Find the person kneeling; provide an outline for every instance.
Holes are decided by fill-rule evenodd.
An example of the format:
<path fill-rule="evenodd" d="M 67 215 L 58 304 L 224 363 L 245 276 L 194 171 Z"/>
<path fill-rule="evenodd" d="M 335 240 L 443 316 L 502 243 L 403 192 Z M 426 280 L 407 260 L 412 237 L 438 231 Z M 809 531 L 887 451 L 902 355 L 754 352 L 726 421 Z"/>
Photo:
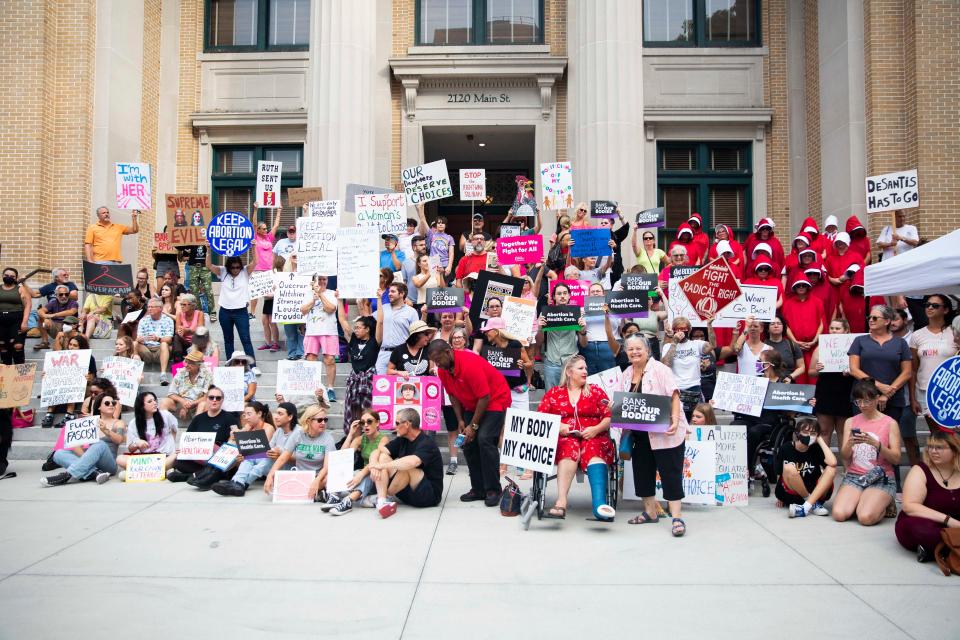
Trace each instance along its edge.
<path fill-rule="evenodd" d="M 778 507 L 787 507 L 789 518 L 804 517 L 811 513 L 821 516 L 827 516 L 830 512 L 822 505 L 832 496 L 837 460 L 829 446 L 819 435 L 819 426 L 816 419 L 811 417 L 802 417 L 797 419 L 792 440 L 784 442 L 778 456 L 783 468 L 779 481 L 775 489 Z"/>
<path fill-rule="evenodd" d="M 415 507 L 432 507 L 441 503 L 443 487 L 443 468 L 441 455 L 437 446 L 420 428 L 420 415 L 415 409 L 407 408 L 397 411 L 395 418 L 396 438 L 390 442 L 381 446 L 371 454 L 369 467 L 371 476 L 377 488 L 377 510 L 384 519 L 396 513 L 397 504 L 386 499 L 391 494 L 405 504 Z"/>

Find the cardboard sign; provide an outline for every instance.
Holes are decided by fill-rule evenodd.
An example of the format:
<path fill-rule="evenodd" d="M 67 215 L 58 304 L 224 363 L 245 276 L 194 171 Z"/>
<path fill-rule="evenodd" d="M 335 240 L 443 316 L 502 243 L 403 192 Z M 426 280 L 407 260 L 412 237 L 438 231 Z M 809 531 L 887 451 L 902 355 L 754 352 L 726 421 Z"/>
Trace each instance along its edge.
<path fill-rule="evenodd" d="M 296 218 L 296 250 L 297 259 L 296 272 L 299 274 L 331 276 L 337 275 L 337 244 L 336 240 L 340 223 L 339 210 L 330 215 L 322 215 Z"/>
<path fill-rule="evenodd" d="M 708 320 L 724 309 L 740 296 L 742 292 L 740 286 L 725 259 L 720 256 L 689 276 L 679 281 L 679 286 L 698 315 L 703 320 Z"/>
<path fill-rule="evenodd" d="M 520 226 L 511 224 L 501 224 L 499 230 L 499 234 L 501 238 L 512 238 L 520 236 L 521 234 Z"/>
<path fill-rule="evenodd" d="M 408 168 L 402 170 L 402 177 L 407 205 L 412 206 L 453 196 L 453 192 L 450 181 L 445 160 L 438 160 L 433 162 Z"/>
<path fill-rule="evenodd" d="M 194 246 L 206 245 L 206 230 L 212 218 L 211 196 L 207 194 L 168 194 L 165 198 L 165 203 L 167 227 L 170 243 L 173 247 Z"/>
<path fill-rule="evenodd" d="M 548 305 L 543 308 L 543 315 L 546 321 L 542 331 L 580 330 L 579 320 L 582 310 L 581 308 L 573 305 Z"/>
<path fill-rule="evenodd" d="M 301 310 L 302 306 L 309 302 L 313 294 L 311 288 L 312 276 L 308 274 L 285 272 L 274 274 L 275 289 L 272 316 L 272 321 L 276 323 L 295 324 L 303 324 L 306 320 Z"/>
<path fill-rule="evenodd" d="M 276 379 L 276 393 L 288 398 L 296 396 L 314 396 L 316 391 L 323 383 L 323 362 L 301 360 L 295 361 L 279 360 Z"/>
<path fill-rule="evenodd" d="M 736 321 L 743 320 L 752 315 L 759 321 L 768 322 L 774 319 L 776 315 L 776 306 L 778 290 L 776 286 L 750 285 L 740 285 L 742 291 L 740 295 L 721 312 L 716 313 L 715 321 Z M 727 322 L 719 325 L 715 322 L 715 326 L 725 326 Z M 732 327 L 736 322 L 729 322 Z"/>
<path fill-rule="evenodd" d="M 570 251 L 570 257 L 586 257 L 607 256 L 611 255 L 611 249 L 609 245 L 611 238 L 610 230 L 605 228 L 587 228 L 583 229 L 572 229 L 570 233 L 573 241 Z"/>
<path fill-rule="evenodd" d="M 692 327 L 705 327 L 706 323 L 701 319 L 680 288 L 679 283 L 681 278 L 677 278 L 671 277 L 668 282 L 667 297 L 665 301 L 667 313 L 667 324 L 672 324 L 675 317 L 683 317 L 690 321 Z"/>
<path fill-rule="evenodd" d="M 607 299 L 606 296 L 588 296 L 585 300 L 583 309 L 584 309 L 584 317 L 602 317 L 606 315 L 606 311 L 604 308 L 607 303 Z"/>
<path fill-rule="evenodd" d="M 716 447 L 715 442 L 705 441 L 687 440 L 684 444 L 684 456 L 682 478 L 682 486 L 684 494 L 683 503 L 689 504 L 712 505 L 716 504 L 716 480 L 717 476 Z M 657 500 L 663 500 L 662 485 L 658 472 L 656 484 L 656 496 Z"/>
<path fill-rule="evenodd" d="M 213 384 L 222 390 L 224 395 L 224 399 L 222 403 L 222 411 L 238 412 L 243 410 L 246 385 L 243 380 L 244 376 L 244 368 L 237 366 L 231 366 L 229 367 L 217 367 L 213 369 Z"/>
<path fill-rule="evenodd" d="M 323 191 L 321 187 L 304 187 L 300 188 L 292 187 L 287 190 L 288 201 L 287 204 L 291 207 L 303 207 L 314 201 L 323 201 Z"/>
<path fill-rule="evenodd" d="M 500 448 L 500 463 L 538 472 L 552 474 L 556 466 L 556 456 L 561 426 L 560 416 L 532 411 L 519 411 L 508 407 L 505 419 L 502 444 Z"/>
<path fill-rule="evenodd" d="M 379 235 L 375 229 L 354 227 L 339 229 L 337 237 L 338 271 L 337 289 L 342 299 L 372 298 L 376 297 L 379 284 L 379 253 L 378 249 Z"/>
<path fill-rule="evenodd" d="M 459 178 L 460 200 L 467 201 L 482 201 L 486 199 L 486 190 L 485 169 L 459 169 Z"/>
<path fill-rule="evenodd" d="M 151 169 L 149 163 L 132 163 L 116 162 L 115 166 L 116 186 L 116 205 L 118 209 L 139 210 L 143 211 L 152 209 Z"/>
<path fill-rule="evenodd" d="M 768 378 L 755 376 L 736 374 L 717 370 L 717 381 L 713 398 L 714 404 L 717 409 L 758 417 L 762 411 L 769 382 Z"/>
<path fill-rule="evenodd" d="M 250 300 L 273 296 L 275 288 L 274 275 L 273 271 L 256 271 L 249 275 L 248 292 Z"/>
<path fill-rule="evenodd" d="M 489 299 L 495 297 L 503 301 L 509 296 L 519 297 L 522 291 L 523 280 L 502 274 L 482 270 L 479 274 L 474 286 L 470 310 L 470 316 L 475 328 L 480 326 L 480 320 L 485 320 L 489 317 L 486 311 Z"/>
<path fill-rule="evenodd" d="M 815 385 L 776 383 L 772 382 L 768 384 L 763 408 L 769 410 L 796 412 L 806 414 L 812 414 L 813 408 L 810 404 L 815 392 Z"/>
<path fill-rule="evenodd" d="M 18 408 L 30 404 L 37 363 L 26 363 L 24 364 L 0 365 L 0 408 Z"/>
<path fill-rule="evenodd" d="M 103 359 L 103 366 L 101 370 L 101 376 L 111 381 L 117 389 L 119 404 L 130 407 L 134 406 L 144 365 L 142 361 L 123 357 L 111 356 Z"/>
<path fill-rule="evenodd" d="M 960 356 L 954 356 L 940 364 L 935 370 L 929 381 L 926 393 L 926 400 L 929 414 L 937 424 L 956 430 L 960 425 L 960 370 Z"/>
<path fill-rule="evenodd" d="M 572 165 L 568 161 L 559 163 L 541 163 L 540 167 L 541 187 L 541 196 L 540 201 L 545 209 L 573 209 L 575 202 L 573 188 Z"/>
<path fill-rule="evenodd" d="M 228 211 L 221 213 L 214 217 L 207 228 L 206 237 L 212 250 L 219 255 L 230 257 L 237 256 L 247 252 L 254 237 L 254 229 L 252 223 L 242 212 Z"/>
<path fill-rule="evenodd" d="M 536 332 L 535 326 L 537 321 L 536 308 L 536 301 L 518 297 L 508 296 L 504 301 L 501 316 L 506 325 L 504 331 L 526 345 Z"/>
<path fill-rule="evenodd" d="M 875 213 L 900 209 L 914 208 L 919 206 L 919 186 L 917 169 L 872 176 L 865 178 L 865 185 L 867 213 Z"/>
<path fill-rule="evenodd" d="M 186 431 L 181 436 L 177 456 L 177 460 L 207 461 L 213 455 L 215 444 L 216 432 L 192 432 Z"/>
<path fill-rule="evenodd" d="M 462 288 L 450 287 L 444 288 L 433 288 L 427 289 L 426 302 L 426 308 L 429 313 L 438 313 L 449 312 L 458 313 L 464 311 L 465 293 Z"/>
<path fill-rule="evenodd" d="M 649 293 L 643 290 L 635 291 L 627 290 L 629 291 L 613 291 L 607 292 L 606 297 L 610 317 L 618 319 L 623 318 L 648 318 Z"/>
<path fill-rule="evenodd" d="M 233 465 L 239 455 L 239 450 L 234 444 L 226 443 L 220 447 L 208 461 L 208 464 L 224 472 Z"/>
<path fill-rule="evenodd" d="M 533 235 L 500 238 L 496 240 L 496 255 L 500 265 L 508 266 L 515 265 L 532 264 L 543 261 L 544 255 L 543 237 L 537 234 Z"/>
<path fill-rule="evenodd" d="M 518 362 L 520 358 L 520 348 L 510 347 L 503 349 L 484 344 L 481 348 L 481 357 L 485 359 L 504 376 L 517 377 L 522 373 Z"/>
<path fill-rule="evenodd" d="M 262 161 L 258 161 L 256 185 L 256 198 L 253 206 L 260 208 L 281 208 L 281 184 L 282 162 L 276 161 Z"/>
<path fill-rule="evenodd" d="M 277 471 L 274 475 L 274 481 L 272 502 L 284 504 L 313 504 L 314 497 L 309 490 L 316 475 L 311 471 L 302 471 L 293 470 L 289 471 Z"/>
<path fill-rule="evenodd" d="M 178 252 L 170 242 L 169 234 L 164 232 L 154 232 L 154 241 L 153 252 L 157 254 L 172 254 L 176 255 Z"/>
<path fill-rule="evenodd" d="M 381 429 L 393 429 L 395 411 L 406 408 L 413 408 L 420 416 L 420 429 L 428 431 L 440 431 L 442 415 L 443 392 L 439 378 L 431 376 L 409 377 L 386 375 L 374 375 L 371 407 L 379 412 Z"/>
<path fill-rule="evenodd" d="M 598 200 L 592 200 L 590 203 L 590 214 L 591 218 L 600 219 L 611 219 L 617 217 L 617 203 L 612 201 Z"/>
<path fill-rule="evenodd" d="M 849 359 L 848 352 L 854 340 L 858 337 L 867 334 L 832 334 L 824 333 L 819 336 L 818 343 L 818 360 L 824 365 L 821 373 L 844 373 L 849 372 Z"/>
<path fill-rule="evenodd" d="M 102 435 L 99 428 L 99 416 L 87 416 L 65 422 L 62 431 L 63 433 L 61 449 L 72 449 L 78 447 L 88 446 L 93 444 L 101 439 Z"/>
<path fill-rule="evenodd" d="M 348 483 L 354 477 L 354 469 L 355 449 L 351 448 L 346 448 L 326 453 L 327 474 L 326 489 L 328 493 L 345 491 L 349 491 Z"/>
<path fill-rule="evenodd" d="M 84 259 L 83 264 L 84 288 L 87 293 L 122 296 L 130 292 L 133 287 L 133 276 L 131 264 L 100 264 L 88 262 Z"/>
<path fill-rule="evenodd" d="M 132 455 L 127 458 L 127 466 L 125 476 L 125 483 L 138 483 L 163 482 L 166 478 L 166 471 L 165 467 L 166 455 L 161 453 L 156 454 L 146 454 Z"/>
<path fill-rule="evenodd" d="M 381 187 L 348 183 L 346 186 L 343 202 L 345 211 L 355 213 L 355 197 L 359 195 L 392 194 L 395 190 L 393 188 L 387 187 Z"/>
<path fill-rule="evenodd" d="M 661 228 L 665 226 L 666 212 L 664 206 L 640 211 L 636 216 L 636 224 L 637 228 Z"/>
<path fill-rule="evenodd" d="M 47 351 L 44 355 L 44 359 L 40 406 L 46 407 L 83 401 L 87 382 L 86 378 L 89 368 L 90 358 L 92 353 L 91 349 L 78 350 Z"/>
<path fill-rule="evenodd" d="M 671 397 L 667 396 L 617 391 L 613 396 L 613 403 L 611 407 L 612 417 L 611 426 L 623 429 L 653 432 L 665 432 L 670 428 L 672 419 L 671 408 Z"/>
<path fill-rule="evenodd" d="M 266 458 L 270 447 L 269 440 L 264 429 L 259 429 L 250 431 L 239 431 L 234 434 L 234 438 L 240 455 L 247 459 L 253 460 Z"/>
<path fill-rule="evenodd" d="M 357 226 L 363 228 L 370 228 L 375 230 L 378 236 L 387 233 L 397 234 L 406 232 L 406 202 L 404 194 L 395 193 L 387 194 L 365 195 L 356 195 L 354 205 L 356 216 Z"/>
<path fill-rule="evenodd" d="M 585 299 L 589 294 L 589 290 L 590 282 L 585 280 L 575 280 L 558 279 L 549 281 L 549 289 L 551 300 L 556 286 L 562 284 L 567 286 L 570 291 L 570 299 L 569 304 L 582 307 Z"/>

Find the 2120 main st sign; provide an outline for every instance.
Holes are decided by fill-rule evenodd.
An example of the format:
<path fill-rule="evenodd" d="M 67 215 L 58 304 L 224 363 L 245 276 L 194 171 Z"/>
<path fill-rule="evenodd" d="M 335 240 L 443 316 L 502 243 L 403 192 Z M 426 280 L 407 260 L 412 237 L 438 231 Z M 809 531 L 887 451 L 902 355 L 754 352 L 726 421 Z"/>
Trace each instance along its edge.
<path fill-rule="evenodd" d="M 494 94 L 482 93 L 447 93 L 447 103 L 461 103 L 484 104 L 501 104 L 510 103 L 511 99 L 510 95 L 506 93 Z"/>

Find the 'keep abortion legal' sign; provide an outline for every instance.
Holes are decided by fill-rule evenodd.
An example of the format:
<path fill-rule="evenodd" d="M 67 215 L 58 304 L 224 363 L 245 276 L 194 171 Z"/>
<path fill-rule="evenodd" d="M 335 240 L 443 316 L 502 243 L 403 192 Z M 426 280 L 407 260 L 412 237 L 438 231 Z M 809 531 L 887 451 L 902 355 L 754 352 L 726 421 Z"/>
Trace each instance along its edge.
<path fill-rule="evenodd" d="M 253 225 L 247 217 L 240 212 L 231 211 L 221 213 L 214 217 L 207 229 L 206 237 L 213 251 L 222 256 L 231 257 L 240 255 L 246 252 L 249 248 L 254 235 Z"/>
<path fill-rule="evenodd" d="M 954 356 L 941 364 L 934 372 L 928 385 L 926 396 L 928 409 L 932 418 L 940 425 L 957 430 L 960 425 L 960 356 Z"/>

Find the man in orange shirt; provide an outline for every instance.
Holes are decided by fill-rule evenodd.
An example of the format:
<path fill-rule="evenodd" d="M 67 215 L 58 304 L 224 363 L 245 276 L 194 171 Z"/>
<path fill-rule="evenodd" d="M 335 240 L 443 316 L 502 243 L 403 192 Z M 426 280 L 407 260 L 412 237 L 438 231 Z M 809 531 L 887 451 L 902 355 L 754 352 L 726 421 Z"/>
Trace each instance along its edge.
<path fill-rule="evenodd" d="M 121 263 L 121 236 L 135 234 L 139 231 L 138 222 L 139 210 L 134 210 L 132 214 L 132 228 L 111 222 L 109 209 L 105 206 L 100 206 L 96 212 L 98 221 L 87 228 L 84 241 L 84 253 L 86 261 L 97 263 Z"/>

